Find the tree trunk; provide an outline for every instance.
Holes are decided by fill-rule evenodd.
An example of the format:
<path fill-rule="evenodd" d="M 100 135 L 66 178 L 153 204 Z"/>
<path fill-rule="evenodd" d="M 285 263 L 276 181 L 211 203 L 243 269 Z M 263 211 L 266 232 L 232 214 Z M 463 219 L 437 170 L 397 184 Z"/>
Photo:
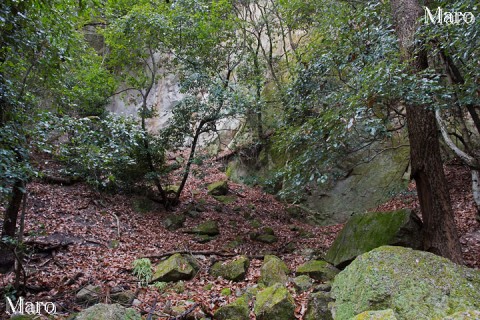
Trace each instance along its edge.
<path fill-rule="evenodd" d="M 17 179 L 14 184 L 12 191 L 12 195 L 9 202 L 6 210 L 4 216 L 1 238 L 7 237 L 13 240 L 15 236 L 18 215 L 21 205 L 22 200 L 24 195 L 24 183 L 21 179 Z M 0 241 L 0 273 L 5 272 L 13 266 L 15 259 L 11 246 L 7 243 Z"/>
<path fill-rule="evenodd" d="M 418 196 L 424 224 L 424 249 L 450 259 L 461 264 L 463 260 L 457 233 L 447 185 L 443 170 L 443 166 L 440 155 L 439 138 L 434 112 L 426 106 L 418 105 L 406 105 L 412 170 L 412 177 L 416 183 Z M 415 48 L 415 32 L 417 28 L 417 22 L 422 15 L 423 11 L 416 0 L 392 0 L 391 4 L 393 17 L 395 22 L 402 58 L 410 63 L 412 75 L 428 67 L 427 53 L 421 52 L 414 56 Z"/>

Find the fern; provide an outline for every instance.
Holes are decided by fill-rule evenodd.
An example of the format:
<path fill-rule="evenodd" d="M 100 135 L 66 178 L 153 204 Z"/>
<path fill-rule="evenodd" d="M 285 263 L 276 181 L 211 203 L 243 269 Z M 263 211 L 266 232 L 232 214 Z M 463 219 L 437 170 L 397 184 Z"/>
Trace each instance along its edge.
<path fill-rule="evenodd" d="M 133 262 L 133 273 L 139 280 L 142 286 L 146 286 L 151 281 L 153 273 L 152 272 L 152 266 L 151 261 L 147 258 L 141 258 L 143 259 L 138 259 L 134 261 Z"/>

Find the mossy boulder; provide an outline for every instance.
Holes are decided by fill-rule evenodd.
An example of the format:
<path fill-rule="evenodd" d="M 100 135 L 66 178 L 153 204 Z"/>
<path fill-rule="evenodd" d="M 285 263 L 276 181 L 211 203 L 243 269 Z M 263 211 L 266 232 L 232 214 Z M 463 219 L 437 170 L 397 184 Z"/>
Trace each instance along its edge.
<path fill-rule="evenodd" d="M 280 284 L 275 284 L 275 285 L 268 287 L 257 294 L 254 309 L 256 315 L 256 319 L 261 320 L 291 320 L 296 318 L 294 314 L 295 308 L 294 301 L 291 295 L 288 291 L 286 287 Z"/>
<path fill-rule="evenodd" d="M 228 262 L 217 262 L 211 267 L 210 274 L 216 277 L 221 277 L 227 280 L 235 281 L 239 281 L 243 280 L 245 276 L 249 266 L 250 260 L 245 256 L 241 256 L 236 259 Z"/>
<path fill-rule="evenodd" d="M 326 255 L 325 259 L 334 265 L 342 268 L 347 265 L 357 256 L 383 245 L 396 245 L 410 247 L 414 249 L 420 249 L 422 246 L 422 224 L 420 220 L 411 210 L 402 209 L 397 211 L 385 212 L 373 212 L 356 215 L 350 218 L 331 246 Z"/>
<path fill-rule="evenodd" d="M 287 274 L 289 273 L 289 269 L 285 263 L 285 262 L 276 256 L 272 255 L 267 255 L 264 257 L 264 261 L 260 270 L 260 276 L 259 283 L 261 283 L 268 287 L 278 283 L 285 285 L 288 280 Z"/>
<path fill-rule="evenodd" d="M 448 317 L 444 318 L 444 320 L 476 320 L 480 319 L 480 311 L 474 310 L 466 310 L 468 311 L 464 311 L 458 312 Z"/>
<path fill-rule="evenodd" d="M 339 270 L 327 262 L 320 260 L 313 260 L 305 263 L 299 266 L 296 271 L 296 275 L 306 275 L 316 280 L 324 282 L 333 280 L 334 277 L 338 274 Z"/>
<path fill-rule="evenodd" d="M 173 231 L 182 228 L 186 220 L 186 216 L 182 214 L 169 214 L 165 219 L 163 223 L 164 227 L 168 230 Z"/>
<path fill-rule="evenodd" d="M 209 220 L 205 222 L 200 224 L 193 228 L 187 231 L 186 232 L 186 233 L 190 233 L 200 235 L 216 236 L 220 233 L 219 230 L 218 223 L 213 220 Z"/>
<path fill-rule="evenodd" d="M 95 304 L 99 302 L 102 289 L 100 286 L 92 285 L 88 285 L 79 291 L 78 291 L 75 298 L 75 302 L 82 305 L 86 305 L 86 306 Z"/>
<path fill-rule="evenodd" d="M 153 276 L 151 282 L 170 282 L 174 281 L 187 280 L 191 279 L 195 275 L 198 268 L 191 259 L 186 258 L 180 254 L 174 254 L 166 260 L 161 262 L 155 267 L 155 271 Z"/>
<path fill-rule="evenodd" d="M 213 196 L 216 200 L 224 204 L 229 204 L 234 203 L 237 199 L 237 197 L 233 195 L 224 195 L 222 196 Z"/>
<path fill-rule="evenodd" d="M 336 276 L 332 288 L 332 297 L 336 300 L 334 309 L 335 319 L 341 320 L 350 318 L 365 311 L 393 309 L 398 320 L 409 319 L 441 319 L 461 311 L 470 310 L 480 310 L 480 271 L 457 265 L 446 259 L 427 252 L 413 250 L 409 248 L 389 246 L 384 246 L 359 256 L 343 271 Z"/>
<path fill-rule="evenodd" d="M 304 319 L 307 320 L 315 320 L 319 319 L 324 320 L 329 320 L 333 319 L 329 304 L 334 301 L 333 300 L 328 292 L 316 292 L 311 294 L 309 300 L 307 310 Z"/>
<path fill-rule="evenodd" d="M 133 291 L 129 290 L 122 290 L 124 291 L 114 292 L 110 293 L 110 298 L 113 303 L 117 303 L 123 305 L 127 305 L 132 301 L 135 299 L 135 294 Z"/>
<path fill-rule="evenodd" d="M 394 312 L 391 308 L 386 310 L 370 311 L 366 311 L 352 318 L 351 320 L 398 320 L 395 316 Z"/>
<path fill-rule="evenodd" d="M 97 304 L 84 310 L 78 314 L 75 318 L 75 320 L 142 320 L 141 315 L 135 310 L 131 308 L 126 308 L 117 304 Z"/>
<path fill-rule="evenodd" d="M 227 195 L 228 191 L 228 184 L 226 180 L 221 180 L 223 181 L 219 181 L 209 184 L 207 187 L 208 191 L 208 195 L 209 194 L 213 196 L 223 196 Z"/>
<path fill-rule="evenodd" d="M 294 278 L 293 278 L 292 282 L 296 292 L 301 293 L 310 289 L 313 285 L 313 279 L 306 275 L 301 275 Z"/>
<path fill-rule="evenodd" d="M 250 320 L 249 313 L 249 306 L 247 296 L 243 295 L 235 300 L 235 301 L 227 305 L 220 307 L 214 314 L 214 319 L 217 320 Z"/>
<path fill-rule="evenodd" d="M 259 231 L 261 232 L 254 232 L 250 234 L 250 238 L 253 240 L 265 243 L 271 244 L 277 242 L 278 240 L 277 236 L 275 234 L 273 229 L 269 227 L 266 227 Z"/>

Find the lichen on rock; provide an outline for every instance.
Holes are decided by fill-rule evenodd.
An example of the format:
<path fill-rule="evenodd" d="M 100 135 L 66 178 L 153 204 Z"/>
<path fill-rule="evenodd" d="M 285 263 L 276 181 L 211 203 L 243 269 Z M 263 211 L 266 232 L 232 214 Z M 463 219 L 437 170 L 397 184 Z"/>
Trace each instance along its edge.
<path fill-rule="evenodd" d="M 419 319 L 442 319 L 464 310 L 480 310 L 480 271 L 457 265 L 446 259 L 427 252 L 413 250 L 409 248 L 389 246 L 384 246 L 359 256 L 344 270 L 336 276 L 332 288 L 332 297 L 336 299 L 334 309 L 335 319 L 341 320 L 348 319 L 365 311 L 393 309 L 398 320 Z"/>
<path fill-rule="evenodd" d="M 221 277 L 227 280 L 236 281 L 240 281 L 244 279 L 246 273 L 250 262 L 247 256 L 241 256 L 236 259 L 225 263 L 220 261 L 215 263 L 212 267 L 210 271 L 211 275 L 218 277 Z"/>
<path fill-rule="evenodd" d="M 257 320 L 291 320 L 295 318 L 294 313 L 295 308 L 294 301 L 291 295 L 288 291 L 286 287 L 280 284 L 276 284 L 259 292 L 256 296 L 256 300 L 254 308 Z"/>

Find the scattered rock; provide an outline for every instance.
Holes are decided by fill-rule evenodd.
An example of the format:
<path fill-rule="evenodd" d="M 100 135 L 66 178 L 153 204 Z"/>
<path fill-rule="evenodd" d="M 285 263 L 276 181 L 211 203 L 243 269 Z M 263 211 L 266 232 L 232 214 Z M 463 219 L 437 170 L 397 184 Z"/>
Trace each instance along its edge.
<path fill-rule="evenodd" d="M 185 314 L 187 310 L 188 310 L 196 303 L 193 301 L 181 301 L 175 306 L 171 307 L 171 312 L 170 312 L 173 317 L 177 317 L 181 319 L 187 320 L 191 320 L 204 319 L 206 315 L 205 314 L 200 308 L 196 308 L 192 311 L 187 314 Z"/>
<path fill-rule="evenodd" d="M 99 296 L 102 290 L 103 289 L 99 286 L 91 285 L 87 285 L 87 286 L 83 288 L 76 294 L 76 298 L 75 299 L 76 303 L 83 305 L 87 305 L 87 306 L 95 304 L 99 302 L 100 296 Z"/>
<path fill-rule="evenodd" d="M 261 230 L 261 232 L 255 232 L 250 234 L 250 238 L 253 240 L 269 244 L 274 243 L 278 241 L 278 239 L 275 235 L 273 229 L 269 227 L 266 227 Z"/>
<path fill-rule="evenodd" d="M 169 214 L 165 219 L 163 223 L 164 227 L 168 230 L 173 231 L 182 228 L 186 220 L 186 216 L 182 214 Z"/>
<path fill-rule="evenodd" d="M 306 275 L 316 280 L 324 282 L 333 280 L 334 277 L 338 274 L 339 270 L 327 262 L 319 260 L 313 260 L 308 262 L 298 267 L 296 273 L 299 275 Z"/>
<path fill-rule="evenodd" d="M 246 256 L 241 256 L 236 259 L 228 262 L 217 262 L 211 267 L 210 274 L 216 277 L 221 277 L 227 280 L 235 281 L 239 281 L 243 280 L 247 271 L 250 261 Z"/>
<path fill-rule="evenodd" d="M 78 314 L 75 318 L 75 320 L 140 320 L 142 319 L 139 313 L 135 310 L 131 308 L 126 308 L 120 305 L 116 304 L 97 304 L 84 310 Z"/>
<path fill-rule="evenodd" d="M 209 220 L 205 222 L 200 224 L 193 228 L 187 231 L 185 232 L 194 234 L 201 235 L 215 236 L 219 234 L 219 230 L 218 223 L 213 220 Z"/>
<path fill-rule="evenodd" d="M 276 284 L 265 289 L 257 294 L 254 309 L 257 320 L 291 320 L 296 318 L 294 313 L 295 309 L 294 301 L 286 287 L 280 284 Z"/>
<path fill-rule="evenodd" d="M 352 320 L 397 320 L 394 313 L 392 309 L 385 309 L 387 310 L 367 311 L 366 311 L 358 315 L 351 319 Z"/>
<path fill-rule="evenodd" d="M 246 295 L 245 295 L 238 298 L 233 302 L 227 305 L 220 307 L 214 314 L 214 319 L 217 320 L 250 320 L 249 313 L 249 309 L 248 300 Z"/>
<path fill-rule="evenodd" d="M 295 290 L 299 293 L 301 293 L 310 289 L 313 285 L 313 279 L 306 275 L 301 275 L 297 277 L 296 277 L 292 280 Z"/>
<path fill-rule="evenodd" d="M 411 210 L 402 209 L 397 211 L 385 212 L 373 212 L 355 215 L 350 218 L 342 230 L 338 235 L 331 247 L 327 252 L 325 260 L 340 268 L 344 267 L 359 255 L 383 245 L 396 245 L 420 249 L 422 246 L 422 224 L 420 220 Z"/>
<path fill-rule="evenodd" d="M 359 256 L 343 271 L 336 276 L 332 288 L 332 296 L 335 300 L 335 319 L 341 320 L 350 318 L 364 311 L 375 310 L 394 309 L 398 319 L 442 319 L 458 311 L 471 310 L 480 310 L 480 271 L 457 265 L 446 259 L 427 252 L 418 251 L 402 247 L 384 246 Z"/>
<path fill-rule="evenodd" d="M 132 301 L 133 301 L 135 297 L 135 293 L 133 291 L 129 290 L 123 290 L 125 291 L 121 291 L 113 293 L 110 294 L 110 298 L 113 303 L 118 303 L 122 305 L 127 305 Z"/>
<path fill-rule="evenodd" d="M 317 291 L 330 292 L 331 290 L 331 283 L 322 283 L 315 286 L 314 291 L 319 292 Z"/>
<path fill-rule="evenodd" d="M 185 280 L 189 280 L 195 275 L 198 268 L 193 262 L 180 254 L 174 254 L 166 260 L 161 262 L 155 267 L 155 271 L 153 276 L 151 282 L 159 281 L 163 282 L 167 282 Z"/>
<path fill-rule="evenodd" d="M 286 264 L 281 259 L 276 256 L 272 255 L 267 255 L 264 257 L 264 261 L 260 271 L 261 274 L 258 282 L 263 284 L 266 286 L 271 286 L 278 283 L 285 285 L 288 280 L 287 274 L 290 272 Z"/>
<path fill-rule="evenodd" d="M 213 196 L 216 200 L 224 204 L 229 204 L 234 203 L 237 199 L 237 197 L 233 195 L 225 195 L 223 196 Z"/>
<path fill-rule="evenodd" d="M 209 242 L 214 239 L 216 238 L 208 235 L 199 234 L 201 235 L 197 235 L 194 240 L 199 243 L 205 243 Z"/>
<path fill-rule="evenodd" d="M 207 187 L 208 191 L 208 195 L 209 194 L 213 196 L 223 196 L 227 194 L 228 192 L 228 184 L 226 180 L 221 180 L 223 181 L 219 181 L 209 184 Z"/>
<path fill-rule="evenodd" d="M 329 320 L 333 319 L 329 304 L 333 301 L 329 293 L 323 292 L 316 292 L 311 294 L 309 300 L 307 310 L 304 319 L 307 320 L 315 320 L 320 319 L 325 320 Z"/>

